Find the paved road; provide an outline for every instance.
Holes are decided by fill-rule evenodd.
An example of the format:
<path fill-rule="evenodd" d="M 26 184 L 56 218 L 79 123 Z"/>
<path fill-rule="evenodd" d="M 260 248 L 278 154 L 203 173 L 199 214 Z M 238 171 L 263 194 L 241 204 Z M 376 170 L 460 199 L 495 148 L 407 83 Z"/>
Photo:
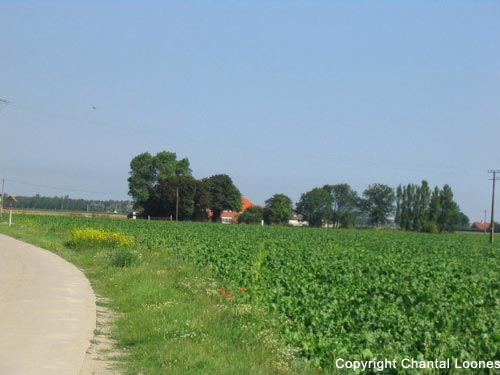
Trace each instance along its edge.
<path fill-rule="evenodd" d="M 76 375 L 80 374 L 86 351 L 93 336 L 96 321 L 95 298 L 89 282 L 76 267 L 50 252 L 0 234 L 0 375 Z"/>

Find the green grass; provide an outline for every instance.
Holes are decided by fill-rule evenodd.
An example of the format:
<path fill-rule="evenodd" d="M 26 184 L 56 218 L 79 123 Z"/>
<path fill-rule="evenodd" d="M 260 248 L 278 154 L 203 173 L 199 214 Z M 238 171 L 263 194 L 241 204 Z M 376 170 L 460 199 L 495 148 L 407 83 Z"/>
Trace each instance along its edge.
<path fill-rule="evenodd" d="M 0 222 L 0 232 L 53 251 L 81 268 L 89 279 L 96 293 L 110 299 L 109 307 L 119 313 L 117 320 L 113 323 L 112 337 L 117 340 L 119 346 L 127 355 L 120 359 L 119 367 L 127 374 L 249 374 L 312 373 L 316 372 L 305 361 L 293 360 L 292 351 L 279 341 L 277 333 L 266 329 L 260 317 L 260 312 L 248 304 L 234 303 L 233 299 L 218 295 L 223 283 L 213 278 L 209 270 L 192 265 L 173 256 L 168 257 L 146 252 L 142 254 L 141 261 L 126 267 L 114 267 L 109 261 L 110 249 L 70 249 L 66 247 L 67 233 L 50 226 L 39 226 L 18 220 L 18 224 L 10 228 Z"/>

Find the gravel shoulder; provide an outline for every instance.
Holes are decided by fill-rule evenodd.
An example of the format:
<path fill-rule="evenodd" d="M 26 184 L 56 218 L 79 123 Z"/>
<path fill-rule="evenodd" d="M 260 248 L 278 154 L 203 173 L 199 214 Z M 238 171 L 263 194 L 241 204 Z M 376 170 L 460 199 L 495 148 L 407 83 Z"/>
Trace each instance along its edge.
<path fill-rule="evenodd" d="M 93 358 L 91 354 L 96 322 L 96 299 L 89 282 L 78 268 L 50 252 L 0 234 L 0 374 L 5 375 L 49 375 L 53 374 L 76 375 L 105 374 L 106 364 L 101 358 Z"/>

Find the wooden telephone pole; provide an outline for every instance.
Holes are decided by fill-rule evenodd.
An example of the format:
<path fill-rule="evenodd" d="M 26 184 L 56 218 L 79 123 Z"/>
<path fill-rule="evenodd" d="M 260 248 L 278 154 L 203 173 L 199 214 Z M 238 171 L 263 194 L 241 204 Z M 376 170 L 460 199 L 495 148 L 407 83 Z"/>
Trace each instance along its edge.
<path fill-rule="evenodd" d="M 495 226 L 494 219 L 494 214 L 495 194 L 495 184 L 496 180 L 499 180 L 500 178 L 496 177 L 496 173 L 500 173 L 500 170 L 488 170 L 488 173 L 492 173 L 494 178 L 490 179 L 493 181 L 492 194 L 491 216 L 490 233 L 490 243 L 493 243 L 494 239 Z"/>

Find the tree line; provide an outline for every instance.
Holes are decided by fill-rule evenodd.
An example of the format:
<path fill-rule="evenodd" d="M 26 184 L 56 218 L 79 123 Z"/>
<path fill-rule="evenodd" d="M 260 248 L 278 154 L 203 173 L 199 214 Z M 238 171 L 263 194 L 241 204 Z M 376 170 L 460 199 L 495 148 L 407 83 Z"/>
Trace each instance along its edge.
<path fill-rule="evenodd" d="M 46 210 L 84 211 L 93 212 L 109 212 L 126 213 L 131 211 L 131 202 L 127 200 L 90 200 L 69 198 L 69 195 L 48 197 L 38 194 L 34 196 L 16 196 L 17 202 L 13 205 L 19 209 Z"/>
<path fill-rule="evenodd" d="M 318 227 L 348 228 L 362 225 L 385 226 L 392 217 L 396 226 L 409 231 L 432 232 L 453 231 L 460 228 L 467 228 L 470 220 L 460 210 L 458 205 L 453 199 L 453 194 L 450 186 L 436 187 L 432 190 L 426 181 L 422 181 L 420 185 L 413 184 L 401 185 L 394 189 L 387 185 L 375 183 L 370 185 L 362 192 L 361 196 L 346 183 L 327 185 L 316 187 L 302 195 L 294 208 L 292 199 L 284 194 L 276 194 L 267 200 L 264 207 L 258 206 L 249 208 L 239 216 L 239 223 L 260 224 L 263 219 L 268 224 L 284 225 L 297 213 L 311 226 Z M 157 216 L 170 216 L 179 220 L 208 220 L 209 213 L 213 215 L 210 219 L 218 221 L 223 210 L 241 211 L 241 194 L 228 175 L 220 174 L 198 180 L 194 179 L 188 158 L 178 160 L 174 152 L 162 151 L 153 156 L 147 152 L 140 154 L 133 158 L 130 164 L 129 193 L 133 197 L 134 206 L 142 215 Z"/>

